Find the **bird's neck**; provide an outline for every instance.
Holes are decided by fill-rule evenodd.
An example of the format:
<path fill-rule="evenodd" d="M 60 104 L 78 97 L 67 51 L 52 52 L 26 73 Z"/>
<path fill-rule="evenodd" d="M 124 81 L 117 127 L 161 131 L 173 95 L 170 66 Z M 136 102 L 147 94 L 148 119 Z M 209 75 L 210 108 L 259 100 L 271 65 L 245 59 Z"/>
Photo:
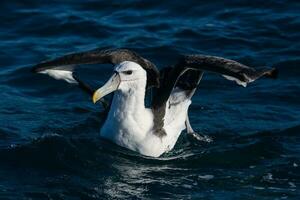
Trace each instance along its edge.
<path fill-rule="evenodd" d="M 142 114 L 145 110 L 145 92 L 146 84 L 145 84 L 141 82 L 140 84 L 136 84 L 136 83 L 131 85 L 125 89 L 121 89 L 115 92 L 112 103 L 112 107 L 110 108 L 114 110 L 114 115 L 125 115 L 122 117 L 134 116 L 138 116 Z"/>
<path fill-rule="evenodd" d="M 100 133 L 102 137 L 109 139 L 124 147 L 128 148 L 132 150 L 139 151 L 140 145 L 143 140 L 148 136 L 151 131 L 153 127 L 153 115 L 150 109 L 146 108 L 144 103 L 146 86 L 141 83 L 137 85 L 133 85 L 126 90 L 120 89 L 114 93 L 113 100 L 109 112 L 108 116 L 104 124 L 101 129 Z"/>

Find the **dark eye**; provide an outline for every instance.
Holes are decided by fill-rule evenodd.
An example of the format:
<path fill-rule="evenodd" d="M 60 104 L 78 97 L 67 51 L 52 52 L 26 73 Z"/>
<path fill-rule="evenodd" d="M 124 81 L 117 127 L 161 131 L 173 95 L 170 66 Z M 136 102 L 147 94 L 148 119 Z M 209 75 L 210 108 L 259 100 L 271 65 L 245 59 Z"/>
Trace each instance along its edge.
<path fill-rule="evenodd" d="M 132 74 L 132 70 L 130 70 L 122 72 L 127 75 L 131 75 Z"/>

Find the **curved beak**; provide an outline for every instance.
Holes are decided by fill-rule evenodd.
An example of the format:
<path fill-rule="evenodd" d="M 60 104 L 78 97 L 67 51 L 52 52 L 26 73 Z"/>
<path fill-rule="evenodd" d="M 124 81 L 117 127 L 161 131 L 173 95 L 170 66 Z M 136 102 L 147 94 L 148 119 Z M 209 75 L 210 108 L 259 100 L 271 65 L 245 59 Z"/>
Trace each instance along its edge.
<path fill-rule="evenodd" d="M 120 82 L 121 82 L 120 77 L 118 73 L 115 73 L 105 84 L 105 85 L 95 91 L 92 98 L 93 99 L 93 103 L 95 103 L 105 96 L 118 89 Z"/>

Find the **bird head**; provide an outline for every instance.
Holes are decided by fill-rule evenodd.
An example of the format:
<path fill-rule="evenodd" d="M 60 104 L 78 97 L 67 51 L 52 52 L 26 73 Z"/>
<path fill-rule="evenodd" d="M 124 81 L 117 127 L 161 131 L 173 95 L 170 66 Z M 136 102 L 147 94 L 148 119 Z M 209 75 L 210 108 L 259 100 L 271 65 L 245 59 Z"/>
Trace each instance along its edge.
<path fill-rule="evenodd" d="M 136 88 L 141 87 L 146 87 L 146 82 L 147 78 L 146 71 L 138 64 L 134 62 L 126 61 L 125 61 L 117 65 L 116 66 L 114 72 L 114 73 L 108 81 L 100 88 L 95 91 L 93 95 L 93 102 L 95 103 L 102 98 L 107 95 L 115 91 L 119 90 L 125 93 Z"/>

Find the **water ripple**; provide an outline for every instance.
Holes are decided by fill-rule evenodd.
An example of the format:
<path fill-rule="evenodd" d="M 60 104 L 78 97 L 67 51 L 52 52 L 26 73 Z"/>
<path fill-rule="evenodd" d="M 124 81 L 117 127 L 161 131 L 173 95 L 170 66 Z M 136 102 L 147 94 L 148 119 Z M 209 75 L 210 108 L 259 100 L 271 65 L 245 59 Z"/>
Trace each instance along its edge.
<path fill-rule="evenodd" d="M 300 120 L 299 99 L 299 38 L 300 23 L 298 1 L 232 1 L 228 2 L 218 1 L 202 2 L 191 0 L 186 2 L 172 1 L 137 1 L 133 0 L 118 2 L 88 0 L 83 2 L 78 0 L 62 2 L 57 0 L 49 2 L 32 0 L 24 2 L 13 0 L 0 3 L 0 61 L 0 88 L 1 92 L 0 107 L 0 199 L 31 199 L 100 199 L 104 198 L 111 199 L 155 199 L 159 198 L 186 199 L 190 198 L 217 199 L 266 199 L 293 198 L 298 199 L 300 153 L 299 140 Z M 90 97 L 75 87 L 40 75 L 32 74 L 29 69 L 33 64 L 71 52 L 89 50 L 97 47 L 120 47 L 132 48 L 151 60 L 160 68 L 175 63 L 176 55 L 195 53 L 208 54 L 228 57 L 254 67 L 266 66 L 279 68 L 279 78 L 275 82 L 265 79 L 252 83 L 245 89 L 214 74 L 206 73 L 193 101 L 190 111 L 190 119 L 195 130 L 208 135 L 215 140 L 211 143 L 200 142 L 183 133 L 174 149 L 159 158 L 146 157 L 117 146 L 99 137 L 99 130 L 103 121 L 103 110 L 92 104 Z M 96 86 L 101 86 L 111 73 L 111 66 L 92 65 L 82 69 L 82 74 Z"/>

